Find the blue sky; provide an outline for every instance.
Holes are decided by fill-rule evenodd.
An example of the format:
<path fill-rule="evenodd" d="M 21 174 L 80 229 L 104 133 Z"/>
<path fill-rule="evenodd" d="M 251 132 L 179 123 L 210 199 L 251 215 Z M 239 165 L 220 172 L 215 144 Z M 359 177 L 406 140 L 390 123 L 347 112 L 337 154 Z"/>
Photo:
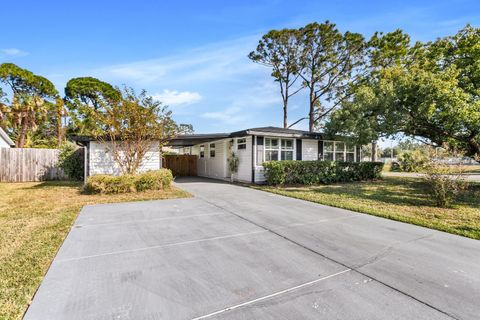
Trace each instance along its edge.
<path fill-rule="evenodd" d="M 68 79 L 79 76 L 93 76 L 116 85 L 126 84 L 138 90 L 144 89 L 170 106 L 177 121 L 181 123 L 192 123 L 196 132 L 226 132 L 257 126 L 282 125 L 282 116 L 280 94 L 267 68 L 253 63 L 247 58 L 247 54 L 254 49 L 261 35 L 272 29 L 302 26 L 313 21 L 323 22 L 327 19 L 337 24 L 340 30 L 363 33 L 368 39 L 375 31 L 391 31 L 399 27 L 410 34 L 413 40 L 426 41 L 454 33 L 468 22 L 478 27 L 480 23 L 480 1 L 314 1 L 143 1 L 90 1 L 5 1 L 0 6 L 2 13 L 2 28 L 0 46 L 0 61 L 15 63 L 52 80 L 61 92 Z M 289 115 L 290 123 L 308 113 L 306 95 L 298 95 L 291 102 Z M 305 121 L 298 128 L 308 127 Z"/>

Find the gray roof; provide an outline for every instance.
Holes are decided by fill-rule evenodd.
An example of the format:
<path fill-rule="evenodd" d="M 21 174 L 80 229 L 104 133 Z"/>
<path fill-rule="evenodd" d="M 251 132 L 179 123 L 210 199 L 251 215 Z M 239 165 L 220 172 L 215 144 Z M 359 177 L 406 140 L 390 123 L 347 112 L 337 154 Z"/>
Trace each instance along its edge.
<path fill-rule="evenodd" d="M 14 145 L 15 147 L 15 143 L 14 142 L 2 128 L 0 128 L 0 137 L 3 138 L 4 141 L 8 144 L 13 147 Z"/>
<path fill-rule="evenodd" d="M 191 146 L 197 144 L 226 138 L 247 136 L 250 135 L 260 135 L 269 136 L 267 135 L 301 138 L 306 138 L 321 139 L 323 134 L 316 132 L 311 133 L 307 131 L 268 126 L 269 127 L 260 127 L 247 129 L 230 133 L 197 134 L 187 135 L 179 135 L 170 141 L 169 145 L 174 147 Z"/>

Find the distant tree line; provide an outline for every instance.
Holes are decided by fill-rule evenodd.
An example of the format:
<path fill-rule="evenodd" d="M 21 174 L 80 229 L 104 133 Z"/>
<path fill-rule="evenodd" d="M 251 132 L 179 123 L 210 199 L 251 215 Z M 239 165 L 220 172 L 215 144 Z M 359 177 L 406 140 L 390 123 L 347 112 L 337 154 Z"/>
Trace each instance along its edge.
<path fill-rule="evenodd" d="M 279 86 L 283 104 L 283 124 L 286 128 L 308 119 L 310 131 L 321 129 L 330 134 L 343 134 L 360 144 L 375 143 L 378 139 L 400 134 L 421 139 L 426 143 L 462 152 L 467 156 L 480 160 L 480 34 L 480 29 L 467 25 L 455 34 L 432 41 L 411 43 L 410 36 L 399 29 L 388 33 L 377 32 L 368 40 L 358 33 L 340 32 L 334 23 L 327 21 L 323 23 L 312 23 L 298 29 L 272 30 L 263 36 L 256 49 L 249 54 L 250 60 L 270 67 L 272 76 Z M 289 99 L 303 90 L 307 92 L 305 116 L 288 123 L 288 107 Z"/>

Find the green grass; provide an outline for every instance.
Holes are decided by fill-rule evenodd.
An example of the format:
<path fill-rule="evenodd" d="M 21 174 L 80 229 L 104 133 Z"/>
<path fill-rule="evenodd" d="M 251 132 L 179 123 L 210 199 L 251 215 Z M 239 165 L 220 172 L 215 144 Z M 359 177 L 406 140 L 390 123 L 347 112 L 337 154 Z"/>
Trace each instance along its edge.
<path fill-rule="evenodd" d="M 382 217 L 435 229 L 476 239 L 480 239 L 480 184 L 474 184 L 458 199 L 452 208 L 440 208 L 436 207 L 433 199 L 429 196 L 427 187 L 422 180 L 413 178 L 405 178 L 389 177 L 378 181 L 358 182 L 331 185 L 311 186 L 274 187 L 266 186 L 255 187 L 269 192 L 318 203 Z"/>
<path fill-rule="evenodd" d="M 113 195 L 84 195 L 79 192 L 80 184 L 71 182 L 46 182 L 42 183 L 18 183 L 14 184 L 0 183 L 0 319 L 4 320 L 17 319 L 21 318 L 31 298 L 39 285 L 53 258 L 82 207 L 87 204 L 176 198 L 191 196 L 186 192 L 176 188 L 165 190 Z"/>

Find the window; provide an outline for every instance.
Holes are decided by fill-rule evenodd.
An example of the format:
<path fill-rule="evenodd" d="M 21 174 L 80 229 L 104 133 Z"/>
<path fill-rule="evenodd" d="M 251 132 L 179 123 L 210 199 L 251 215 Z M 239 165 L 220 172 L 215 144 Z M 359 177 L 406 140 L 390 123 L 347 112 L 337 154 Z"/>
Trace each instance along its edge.
<path fill-rule="evenodd" d="M 265 161 L 277 161 L 279 160 L 278 143 L 278 139 L 265 138 L 264 146 L 265 150 Z"/>
<path fill-rule="evenodd" d="M 290 139 L 286 139 L 264 138 L 265 161 L 293 160 L 294 155 L 294 140 Z"/>
<path fill-rule="evenodd" d="M 200 154 L 199 152 L 200 158 L 204 158 L 205 154 L 205 147 L 204 145 L 200 145 Z"/>
<path fill-rule="evenodd" d="M 324 144 L 324 160 L 327 161 L 333 161 L 334 159 L 334 142 L 329 141 L 325 141 Z"/>
<path fill-rule="evenodd" d="M 335 142 L 335 161 L 345 161 L 345 143 L 343 142 Z"/>
<path fill-rule="evenodd" d="M 215 144 L 213 143 L 209 145 L 210 153 L 210 158 L 214 158 L 215 156 Z"/>
<path fill-rule="evenodd" d="M 237 139 L 237 150 L 243 150 L 241 149 L 245 150 L 246 148 L 246 138 L 240 138 L 242 139 Z"/>
<path fill-rule="evenodd" d="M 347 144 L 346 149 L 346 161 L 350 162 L 354 162 L 355 160 L 355 146 L 350 144 Z"/>
<path fill-rule="evenodd" d="M 286 140 L 282 139 L 281 142 L 281 160 L 293 160 L 293 140 Z"/>

